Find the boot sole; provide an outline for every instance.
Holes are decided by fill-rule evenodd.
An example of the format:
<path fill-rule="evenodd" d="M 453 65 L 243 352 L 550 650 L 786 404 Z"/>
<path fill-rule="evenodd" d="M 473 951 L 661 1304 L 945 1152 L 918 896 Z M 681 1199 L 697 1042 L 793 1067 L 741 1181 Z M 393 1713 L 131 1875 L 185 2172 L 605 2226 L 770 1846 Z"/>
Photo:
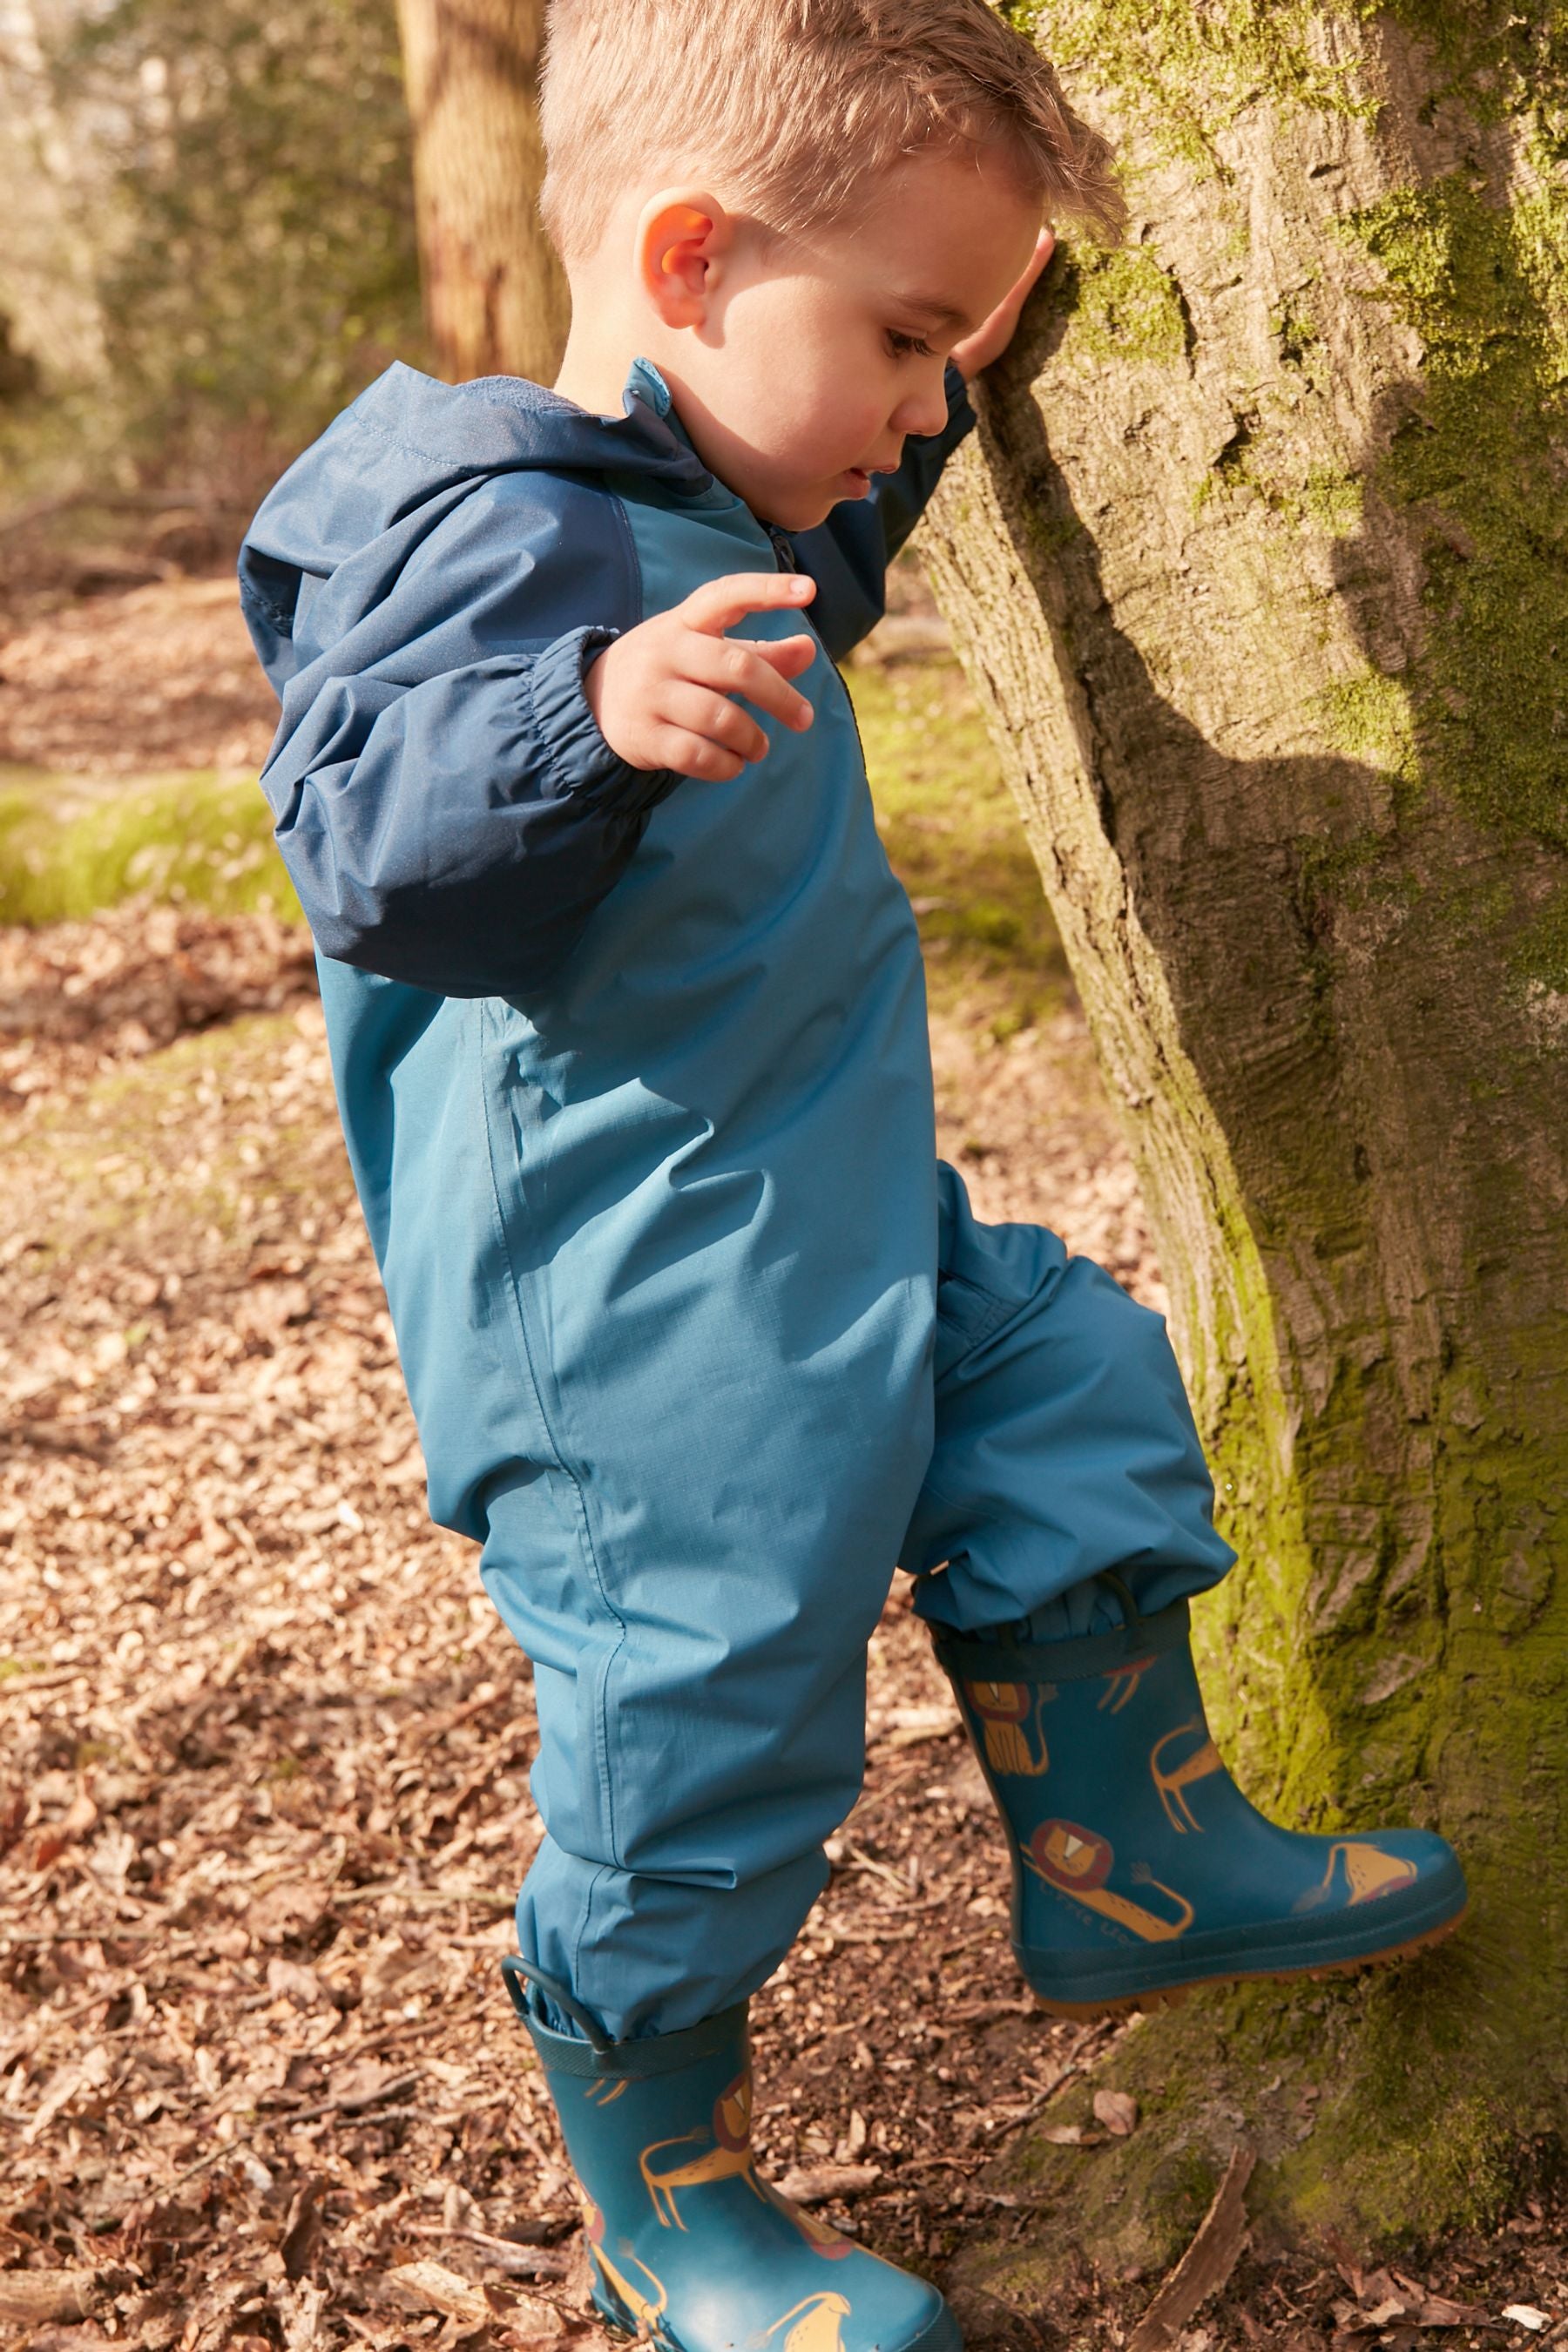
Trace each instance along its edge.
<path fill-rule="evenodd" d="M 929 2324 L 904 2345 L 894 2348 L 894 2352 L 964 2352 L 963 2337 L 952 2309 L 943 2299 Z M 601 2302 L 595 2292 L 593 2299 L 595 2315 L 608 2333 L 629 2341 L 642 2336 L 644 2332 L 626 2317 Z M 681 2340 L 675 2334 L 661 2327 L 656 2329 L 650 2340 L 656 2347 L 677 2347 Z"/>
<path fill-rule="evenodd" d="M 1398 1960 L 1444 1941 L 1458 1927 L 1468 1914 L 1468 1905 L 1448 1918 L 1399 1944 L 1341 1961 L 1297 1966 L 1226 1969 L 1198 1976 L 1181 1983 L 1089 2001 L 1062 2000 L 1034 1990 L 1040 2006 L 1050 2015 L 1080 2021 L 1175 2009 L 1183 2006 L 1193 1992 L 1240 1983 L 1293 1979 L 1316 1982 L 1356 1974 L 1364 1969 Z"/>

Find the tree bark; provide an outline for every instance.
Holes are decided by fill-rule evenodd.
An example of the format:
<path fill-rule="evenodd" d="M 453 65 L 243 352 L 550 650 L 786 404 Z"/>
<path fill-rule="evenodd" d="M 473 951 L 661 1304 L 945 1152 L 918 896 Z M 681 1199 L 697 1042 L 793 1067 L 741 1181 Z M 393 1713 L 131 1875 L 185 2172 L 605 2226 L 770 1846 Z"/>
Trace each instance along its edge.
<path fill-rule="evenodd" d="M 437 364 L 450 382 L 501 372 L 552 383 L 566 338 L 570 312 L 565 278 L 536 210 L 544 163 L 537 112 L 538 72 L 543 22 L 542 0 L 397 0 L 415 148 L 415 188 L 426 321 Z"/>
<path fill-rule="evenodd" d="M 1144 2094 L 1145 2126 L 1093 2163 L 1036 2145 L 1025 2168 L 1064 2195 L 1029 2260 L 977 2255 L 977 2273 L 1023 2294 L 1064 2234 L 1126 2263 L 1166 2259 L 1197 2217 L 1240 2130 L 1263 2152 L 1254 2196 L 1286 2231 L 1325 2221 L 1385 2239 L 1493 2215 L 1568 2109 L 1568 186 L 1561 128 L 1568 61 L 1548 0 L 1389 0 L 1378 8 L 1245 0 L 1152 14 L 1122 0 L 1042 0 L 1030 25 L 1083 109 L 1121 142 L 1134 218 L 1119 253 L 1065 248 L 980 394 L 981 429 L 952 468 L 923 533 L 937 590 L 1004 753 L 1114 1096 L 1128 1119 L 1173 1299 L 1173 1322 L 1241 1566 L 1200 1612 L 1206 1685 L 1233 1761 L 1254 1798 L 1292 1826 L 1419 1821 L 1452 1837 L 1471 1875 L 1472 1917 L 1437 1953 L 1341 1989 L 1207 1995 L 1121 2046 L 1116 2080 Z"/>

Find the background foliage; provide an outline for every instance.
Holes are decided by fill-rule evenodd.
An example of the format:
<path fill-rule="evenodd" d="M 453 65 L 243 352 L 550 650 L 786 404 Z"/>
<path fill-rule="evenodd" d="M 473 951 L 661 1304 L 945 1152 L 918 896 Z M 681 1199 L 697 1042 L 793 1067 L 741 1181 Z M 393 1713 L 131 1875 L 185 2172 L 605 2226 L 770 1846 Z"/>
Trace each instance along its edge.
<path fill-rule="evenodd" d="M 118 0 L 40 27 L 33 74 L 10 73 L 10 111 L 31 111 L 37 146 L 53 137 L 62 236 L 69 236 L 97 320 L 101 369 L 12 369 L 7 435 L 18 470 L 72 453 L 78 470 L 107 467 L 122 486 L 167 482 L 243 498 L 394 355 L 420 358 L 419 307 L 406 125 L 393 8 L 380 0 Z M 18 308 L 16 292 L 0 279 L 0 307 Z M 15 341 L 26 352 L 26 314 L 15 320 Z"/>

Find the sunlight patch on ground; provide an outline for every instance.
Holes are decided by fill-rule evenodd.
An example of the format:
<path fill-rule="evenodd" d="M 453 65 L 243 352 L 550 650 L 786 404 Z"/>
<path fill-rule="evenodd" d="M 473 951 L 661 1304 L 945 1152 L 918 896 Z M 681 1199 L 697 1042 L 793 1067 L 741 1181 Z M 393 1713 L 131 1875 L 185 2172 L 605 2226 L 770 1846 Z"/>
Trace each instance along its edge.
<path fill-rule="evenodd" d="M 1017 814 L 978 709 L 957 663 L 941 660 L 850 670 L 847 680 L 859 725 L 879 824 L 890 861 L 910 893 L 920 925 L 933 1011 L 964 1010 L 1003 1036 L 1061 1012 L 1072 995 L 1066 961 Z"/>

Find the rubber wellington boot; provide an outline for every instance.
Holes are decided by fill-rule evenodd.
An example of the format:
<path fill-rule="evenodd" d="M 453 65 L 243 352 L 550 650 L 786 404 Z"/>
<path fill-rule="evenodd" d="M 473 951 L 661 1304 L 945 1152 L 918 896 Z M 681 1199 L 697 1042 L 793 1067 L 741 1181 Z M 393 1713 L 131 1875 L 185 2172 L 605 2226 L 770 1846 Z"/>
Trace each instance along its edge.
<path fill-rule="evenodd" d="M 1124 1622 L 1115 1632 L 1033 1644 L 937 1635 L 937 1644 L 1005 1826 L 1014 1860 L 1013 1945 L 1020 1969 L 1048 2011 L 1074 2017 L 1170 2003 L 1195 1985 L 1254 1978 L 1335 1972 L 1396 1957 L 1438 1938 L 1460 1919 L 1468 1896 L 1458 1859 L 1440 1836 L 1415 1830 L 1331 1836 L 1293 1833 L 1265 1820 L 1237 1788 L 1210 1738 L 1191 1654 L 1186 1602 L 1142 1619 L 1122 1580 L 1112 1578 Z"/>
<path fill-rule="evenodd" d="M 751 2143 L 752 2072 L 744 2002 L 681 2032 L 612 2044 L 571 1995 L 514 1958 L 502 1961 L 513 2003 L 529 2029 L 552 2095 L 583 2203 L 596 2308 L 611 2327 L 647 2336 L 675 2352 L 961 2352 L 962 2336 L 948 2305 L 933 2287 L 855 2245 L 826 2223 L 795 2207 L 756 2172 Z M 552 2031 L 541 2018 L 539 1991 L 582 2026 L 587 2040 Z"/>

